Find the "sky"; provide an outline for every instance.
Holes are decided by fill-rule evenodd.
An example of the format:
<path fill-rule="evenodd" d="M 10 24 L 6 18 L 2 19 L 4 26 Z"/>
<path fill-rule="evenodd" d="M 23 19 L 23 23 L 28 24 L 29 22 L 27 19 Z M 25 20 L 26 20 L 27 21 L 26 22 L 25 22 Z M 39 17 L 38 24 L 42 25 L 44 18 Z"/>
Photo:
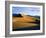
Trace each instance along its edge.
<path fill-rule="evenodd" d="M 35 15 L 40 16 L 40 8 L 34 7 L 12 7 L 12 14 L 20 14 L 18 13 L 22 14 L 24 12 L 25 15 L 30 15 L 35 16 L 37 16 Z"/>

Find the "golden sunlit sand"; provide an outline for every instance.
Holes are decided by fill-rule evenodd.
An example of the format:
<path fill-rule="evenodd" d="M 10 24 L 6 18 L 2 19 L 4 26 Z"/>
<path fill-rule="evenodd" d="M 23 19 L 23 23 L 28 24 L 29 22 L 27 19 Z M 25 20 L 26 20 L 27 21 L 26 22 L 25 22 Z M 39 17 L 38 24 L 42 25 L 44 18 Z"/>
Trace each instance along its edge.
<path fill-rule="evenodd" d="M 13 17 L 12 22 L 13 20 L 13 29 L 18 28 L 29 27 L 37 26 L 37 24 L 33 23 L 27 23 L 30 22 L 34 22 L 36 21 L 32 19 L 34 19 L 34 17 L 25 16 L 23 17 Z"/>

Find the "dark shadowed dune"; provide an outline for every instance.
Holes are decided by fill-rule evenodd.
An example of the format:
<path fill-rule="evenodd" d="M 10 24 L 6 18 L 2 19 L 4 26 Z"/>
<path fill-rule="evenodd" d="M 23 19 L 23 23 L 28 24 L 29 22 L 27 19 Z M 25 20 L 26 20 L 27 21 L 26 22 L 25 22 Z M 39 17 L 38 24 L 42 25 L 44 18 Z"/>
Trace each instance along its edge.
<path fill-rule="evenodd" d="M 14 17 L 24 17 L 20 14 L 13 14 Z"/>

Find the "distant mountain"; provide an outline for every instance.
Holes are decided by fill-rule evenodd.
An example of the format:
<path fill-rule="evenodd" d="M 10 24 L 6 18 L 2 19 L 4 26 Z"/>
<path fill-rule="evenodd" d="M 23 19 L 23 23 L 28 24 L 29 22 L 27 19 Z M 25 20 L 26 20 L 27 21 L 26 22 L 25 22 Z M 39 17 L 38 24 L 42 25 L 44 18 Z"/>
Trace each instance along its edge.
<path fill-rule="evenodd" d="M 20 14 L 13 14 L 14 17 L 22 17 L 22 15 Z"/>
<path fill-rule="evenodd" d="M 35 18 L 39 18 L 40 20 L 40 16 L 34 16 Z"/>
<path fill-rule="evenodd" d="M 40 16 L 36 16 L 26 15 L 28 16 L 38 18 L 40 19 Z"/>
<path fill-rule="evenodd" d="M 20 14 L 13 14 L 14 17 L 24 17 Z M 38 16 L 26 15 L 27 16 L 38 18 L 40 19 L 40 16 Z"/>

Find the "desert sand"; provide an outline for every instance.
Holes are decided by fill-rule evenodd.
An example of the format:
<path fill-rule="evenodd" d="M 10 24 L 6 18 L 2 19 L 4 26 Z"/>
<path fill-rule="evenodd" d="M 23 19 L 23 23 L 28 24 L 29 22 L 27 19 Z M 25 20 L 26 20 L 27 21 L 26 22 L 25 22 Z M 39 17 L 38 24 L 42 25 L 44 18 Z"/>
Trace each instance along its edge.
<path fill-rule="evenodd" d="M 24 16 L 22 17 L 13 17 L 12 20 L 13 25 L 13 29 L 18 28 L 29 27 L 37 26 L 37 24 L 33 23 L 27 23 L 30 22 L 36 22 L 34 19 L 33 21 L 34 17 Z"/>

